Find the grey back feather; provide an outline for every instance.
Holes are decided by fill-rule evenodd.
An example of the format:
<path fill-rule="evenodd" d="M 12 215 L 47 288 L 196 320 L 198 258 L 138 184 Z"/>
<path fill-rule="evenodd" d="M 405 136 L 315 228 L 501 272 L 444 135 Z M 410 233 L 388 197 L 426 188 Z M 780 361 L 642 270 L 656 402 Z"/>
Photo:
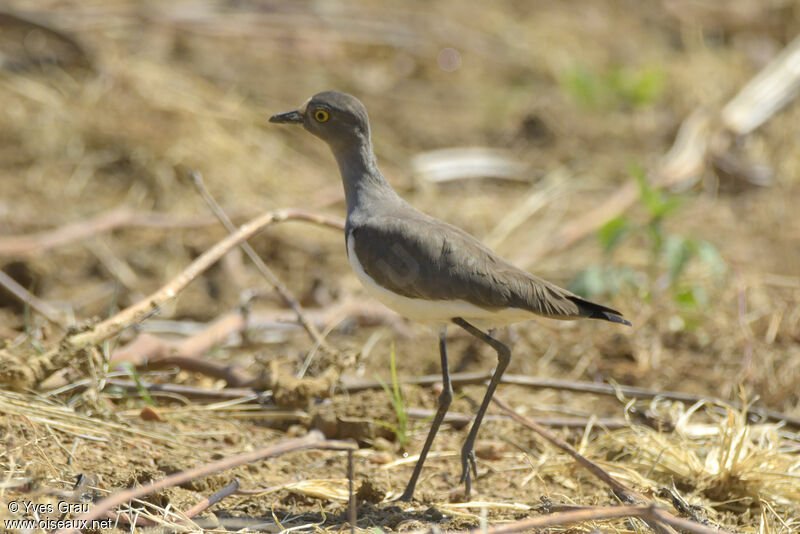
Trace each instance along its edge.
<path fill-rule="evenodd" d="M 620 316 L 615 310 L 591 303 L 564 289 L 513 266 L 461 229 L 420 212 L 396 196 L 354 214 L 349 218 L 348 233 L 354 235 L 354 251 L 366 273 L 379 284 L 405 297 L 433 300 L 460 299 L 485 309 L 519 308 L 544 316 L 561 319 L 592 317 L 612 320 L 597 313 L 605 312 Z"/>

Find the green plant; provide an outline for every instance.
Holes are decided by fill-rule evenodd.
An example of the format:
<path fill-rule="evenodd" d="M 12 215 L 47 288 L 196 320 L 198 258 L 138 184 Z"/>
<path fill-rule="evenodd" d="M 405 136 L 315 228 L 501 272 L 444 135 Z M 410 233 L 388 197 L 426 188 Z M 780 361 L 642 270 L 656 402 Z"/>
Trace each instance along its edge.
<path fill-rule="evenodd" d="M 124 369 L 135 383 L 138 393 L 145 402 L 147 404 L 151 406 L 157 406 L 146 388 L 141 381 L 137 369 L 129 362 L 119 362 L 118 365 Z"/>
<path fill-rule="evenodd" d="M 391 388 L 377 376 L 377 378 L 382 388 L 389 394 L 391 401 L 397 420 L 396 424 L 383 421 L 376 421 L 381 425 L 391 429 L 394 433 L 401 447 L 405 448 L 409 442 L 408 429 L 408 413 L 403 392 L 400 385 L 396 367 L 396 356 L 394 343 L 392 343 L 390 350 L 390 368 L 392 384 Z"/>
<path fill-rule="evenodd" d="M 30 306 L 30 302 L 26 300 L 24 305 L 23 314 L 24 329 L 26 340 L 39 354 L 45 354 L 45 350 L 36 338 L 36 333 L 32 325 L 32 322 Z M 32 293 L 32 288 L 29 288 L 29 293 Z"/>
<path fill-rule="evenodd" d="M 618 67 L 611 70 L 607 73 L 608 83 L 618 100 L 624 104 L 633 107 L 646 107 L 656 102 L 662 95 L 665 83 L 665 77 L 662 70 L 653 66 L 646 66 L 638 69 L 634 69 Z"/>
<path fill-rule="evenodd" d="M 720 278 L 726 272 L 726 265 L 716 247 L 710 242 L 664 232 L 664 221 L 680 207 L 680 199 L 652 187 L 641 168 L 635 165 L 631 169 L 631 174 L 639 188 L 639 201 L 646 214 L 646 222 L 637 224 L 623 215 L 610 220 L 598 230 L 597 235 L 605 254 L 609 257 L 625 239 L 639 238 L 645 241 L 649 250 L 649 261 L 646 272 L 628 267 L 615 267 L 606 262 L 602 265 L 591 266 L 580 273 L 570 284 L 571 290 L 588 297 L 597 297 L 604 294 L 614 295 L 627 286 L 639 291 L 642 296 L 648 298 L 654 293 L 669 291 L 677 304 L 687 310 L 705 307 L 709 302 L 705 288 L 694 281 L 685 279 L 684 274 L 692 262 L 697 262 L 707 269 L 714 278 Z"/>
<path fill-rule="evenodd" d="M 653 66 L 647 66 L 637 69 L 618 66 L 612 67 L 602 72 L 595 72 L 581 65 L 573 65 L 562 73 L 560 80 L 561 87 L 575 102 L 588 109 L 644 108 L 653 104 L 664 94 L 665 77 L 662 70 Z"/>

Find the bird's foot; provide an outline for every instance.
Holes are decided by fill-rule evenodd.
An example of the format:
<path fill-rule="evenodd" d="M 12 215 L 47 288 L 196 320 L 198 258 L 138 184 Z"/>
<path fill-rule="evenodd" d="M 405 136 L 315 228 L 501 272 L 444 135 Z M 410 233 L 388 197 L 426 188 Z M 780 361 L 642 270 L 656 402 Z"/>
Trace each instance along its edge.
<path fill-rule="evenodd" d="M 413 498 L 414 488 L 411 488 L 407 487 L 403 494 L 399 497 L 396 500 L 404 502 L 409 502 L 413 500 Z"/>
<path fill-rule="evenodd" d="M 477 480 L 477 467 L 475 454 L 472 446 L 465 445 L 461 452 L 462 468 L 462 472 L 460 482 L 465 483 L 465 498 L 469 498 L 471 491 L 471 471 Z"/>

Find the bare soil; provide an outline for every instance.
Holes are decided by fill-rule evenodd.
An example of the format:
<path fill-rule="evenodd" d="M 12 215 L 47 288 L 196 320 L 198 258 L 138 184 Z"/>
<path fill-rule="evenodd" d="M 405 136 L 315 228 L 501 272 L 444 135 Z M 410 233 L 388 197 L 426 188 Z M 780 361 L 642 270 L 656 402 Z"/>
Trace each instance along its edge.
<path fill-rule="evenodd" d="M 186 176 L 189 169 L 201 172 L 210 191 L 238 225 L 267 210 L 290 207 L 344 217 L 343 193 L 334 161 L 323 144 L 302 130 L 268 124 L 270 114 L 296 108 L 317 91 L 336 88 L 359 96 L 370 112 L 374 143 L 383 172 L 410 203 L 485 240 L 510 261 L 563 286 L 593 266 L 633 273 L 633 281 L 592 297 L 623 311 L 634 328 L 595 322 L 530 322 L 496 333 L 514 351 L 510 374 L 622 384 L 716 398 L 693 406 L 665 398 L 639 400 L 565 390 L 502 385 L 497 394 L 530 418 L 582 418 L 579 428 L 556 425 L 555 432 L 620 480 L 674 513 L 736 532 L 790 533 L 800 530 L 800 431 L 790 418 L 800 418 L 800 165 L 800 105 L 792 102 L 753 133 L 733 140 L 730 151 L 742 165 L 732 169 L 710 159 L 682 189 L 662 192 L 678 206 L 661 217 L 657 231 L 629 231 L 606 253 L 599 228 L 563 250 L 553 240 L 559 230 L 634 181 L 637 167 L 651 174 L 669 150 L 684 119 L 704 109 L 717 121 L 722 107 L 799 33 L 800 7 L 786 0 L 729 2 L 508 1 L 471 5 L 460 2 L 173 2 L 10 1 L 0 31 L 0 269 L 82 328 L 152 294 L 226 234 Z M 248 310 L 270 324 L 219 344 L 201 358 L 238 368 L 261 381 L 262 398 L 227 401 L 152 392 L 147 396 L 102 380 L 132 380 L 129 367 L 92 368 L 85 352 L 31 390 L 0 389 L 0 517 L 31 517 L 9 511 L 10 501 L 59 502 L 50 491 L 71 489 L 78 475 L 90 476 L 90 499 L 319 428 L 332 438 L 358 440 L 355 467 L 359 529 L 471 528 L 563 510 L 565 506 L 606 506 L 619 502 L 609 489 L 540 437 L 490 409 L 478 443 L 478 478 L 466 503 L 461 485 L 459 451 L 469 427 L 457 421 L 443 425 L 411 504 L 391 501 L 404 490 L 436 406 L 437 388 L 403 385 L 404 407 L 412 412 L 404 445 L 390 394 L 380 388 L 347 393 L 342 384 L 381 377 L 392 389 L 389 368 L 393 352 L 400 379 L 440 373 L 436 333 L 385 312 L 367 297 L 348 267 L 341 233 L 312 225 L 284 224 L 269 228 L 250 243 L 323 330 L 338 356 L 317 349 L 283 302 L 240 251 L 233 251 L 140 326 L 129 328 L 93 353 L 98 362 L 145 331 L 176 342 L 241 306 L 245 292 L 258 290 Z M 199 516 L 204 529 L 339 530 L 347 521 L 347 455 L 313 449 L 254 463 L 149 495 L 135 506 L 158 518 L 165 508 L 185 511 L 237 478 L 243 488 L 265 492 L 230 496 Z M 413 156 L 436 148 L 492 147 L 525 166 L 512 180 L 479 178 L 438 184 L 413 171 Z M 65 332 L 0 288 L 0 335 L 8 364 L 58 346 Z M 15 235 L 32 244 L 33 237 L 120 208 L 172 217 L 171 226 L 125 225 L 38 250 L 8 249 Z M 493 352 L 453 326 L 449 342 L 452 373 L 488 371 L 496 364 Z M 140 382 L 222 390 L 224 380 L 172 367 L 136 373 Z M 719 253 L 717 264 L 696 253 L 670 284 L 671 256 L 653 243 L 673 238 L 708 244 Z M 560 189 L 535 213 L 498 235 L 498 225 L 558 175 Z M 619 520 L 553 528 L 560 532 L 647 532 L 642 522 Z M 482 398 L 484 385 L 458 387 L 452 413 L 471 415 Z M 787 420 L 751 420 L 721 401 L 751 404 L 785 414 Z M 646 228 L 654 218 L 643 200 L 624 212 L 628 228 Z M 768 172 L 768 184 L 753 184 L 753 165 Z M 310 352 L 313 356 L 303 381 L 295 377 Z M 457 69 L 448 62 L 447 47 L 458 51 Z"/>

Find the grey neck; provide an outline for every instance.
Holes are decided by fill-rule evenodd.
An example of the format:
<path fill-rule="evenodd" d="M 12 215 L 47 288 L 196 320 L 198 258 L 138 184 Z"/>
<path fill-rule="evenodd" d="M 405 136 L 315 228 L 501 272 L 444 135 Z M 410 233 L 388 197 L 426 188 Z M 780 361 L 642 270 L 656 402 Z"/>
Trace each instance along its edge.
<path fill-rule="evenodd" d="M 349 143 L 345 146 L 337 147 L 331 146 L 334 155 L 338 163 L 343 182 L 345 192 L 348 216 L 356 209 L 366 203 L 383 198 L 389 198 L 397 196 L 391 186 L 379 170 L 369 137 L 359 136 L 357 142 Z"/>

